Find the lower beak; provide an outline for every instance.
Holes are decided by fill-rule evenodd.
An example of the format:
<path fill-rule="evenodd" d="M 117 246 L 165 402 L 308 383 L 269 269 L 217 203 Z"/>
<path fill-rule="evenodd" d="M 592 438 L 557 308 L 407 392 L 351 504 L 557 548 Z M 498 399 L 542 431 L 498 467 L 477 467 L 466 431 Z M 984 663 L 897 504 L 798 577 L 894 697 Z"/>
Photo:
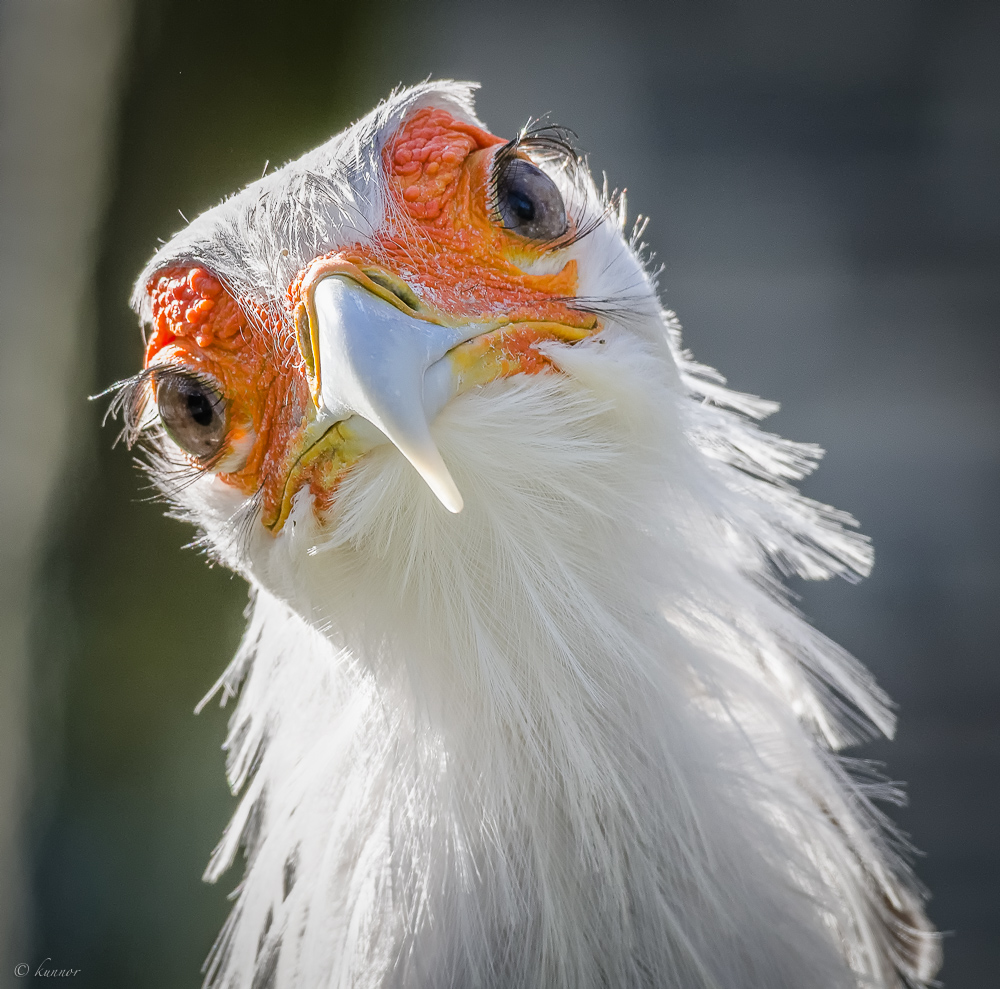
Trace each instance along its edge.
<path fill-rule="evenodd" d="M 478 323 L 451 327 L 407 314 L 346 274 L 330 274 L 313 283 L 307 305 L 312 353 L 306 358 L 311 370 L 320 424 L 331 424 L 357 414 L 375 426 L 412 464 L 446 509 L 454 513 L 462 511 L 463 499 L 432 438 L 429 425 L 456 391 L 455 377 L 446 355 L 455 347 L 490 328 Z"/>

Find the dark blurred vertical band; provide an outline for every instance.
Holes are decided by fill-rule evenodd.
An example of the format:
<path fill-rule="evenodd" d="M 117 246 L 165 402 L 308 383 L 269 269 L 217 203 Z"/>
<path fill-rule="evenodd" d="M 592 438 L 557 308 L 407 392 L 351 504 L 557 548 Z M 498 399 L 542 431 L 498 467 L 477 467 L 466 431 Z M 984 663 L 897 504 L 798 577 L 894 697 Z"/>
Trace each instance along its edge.
<path fill-rule="evenodd" d="M 0 315 L 0 649 L 0 933 L 3 953 L 0 969 L 6 978 L 20 958 L 28 937 L 22 822 L 34 788 L 28 744 L 28 641 L 36 565 L 74 431 L 72 410 L 89 383 L 90 339 L 95 233 L 105 196 L 108 155 L 114 121 L 116 75 L 128 8 L 124 0 L 5 0 L 0 5 Z"/>

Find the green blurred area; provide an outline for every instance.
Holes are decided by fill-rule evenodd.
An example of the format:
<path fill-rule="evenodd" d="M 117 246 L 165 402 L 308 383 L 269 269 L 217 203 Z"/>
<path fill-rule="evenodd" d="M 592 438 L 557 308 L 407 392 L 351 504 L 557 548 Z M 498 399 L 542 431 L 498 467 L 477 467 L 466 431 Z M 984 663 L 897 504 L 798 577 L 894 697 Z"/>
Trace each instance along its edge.
<path fill-rule="evenodd" d="M 78 447 L 61 489 L 63 510 L 48 557 L 36 625 L 36 777 L 42 780 L 35 813 L 36 956 L 83 970 L 73 985 L 111 988 L 198 985 L 200 967 L 228 910 L 226 893 L 239 880 L 238 869 L 213 889 L 199 878 L 234 805 L 225 785 L 221 752 L 227 714 L 211 704 L 198 718 L 191 711 L 219 674 L 239 641 L 247 592 L 243 581 L 208 565 L 197 551 L 179 549 L 194 535 L 190 527 L 165 518 L 133 456 L 121 443 L 112 450 L 116 424 L 100 429 L 106 398 L 79 408 Z M 112 194 L 101 238 L 96 287 L 97 324 L 92 394 L 141 367 L 141 335 L 128 301 L 133 280 L 161 239 L 185 224 L 177 210 L 191 218 L 249 180 L 319 143 L 368 109 L 376 94 L 365 82 L 372 59 L 361 6 L 312 1 L 286 7 L 257 0 L 208 4 L 194 0 L 166 0 L 137 4 L 125 65 Z"/>

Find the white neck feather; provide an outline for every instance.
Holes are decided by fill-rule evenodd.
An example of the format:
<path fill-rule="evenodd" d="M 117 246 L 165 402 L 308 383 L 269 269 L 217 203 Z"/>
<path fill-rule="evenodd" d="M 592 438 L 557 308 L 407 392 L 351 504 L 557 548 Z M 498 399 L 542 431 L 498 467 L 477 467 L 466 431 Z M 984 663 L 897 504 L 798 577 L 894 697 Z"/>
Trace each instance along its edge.
<path fill-rule="evenodd" d="M 682 390 L 675 366 L 623 334 L 550 352 L 566 374 L 504 380 L 453 402 L 436 421 L 435 436 L 467 503 L 459 517 L 446 514 L 392 447 L 375 450 L 341 483 L 337 517 L 320 530 L 304 501 L 252 579 L 258 589 L 247 639 L 223 681 L 229 693 L 246 677 L 229 744 L 231 781 L 248 792 L 207 874 L 218 877 L 243 841 L 251 857 L 246 882 L 209 974 L 219 986 L 327 987 L 742 987 L 746 989 L 829 989 L 856 985 L 851 968 L 883 984 L 858 855 L 878 858 L 856 795 L 816 737 L 837 732 L 802 664 L 817 666 L 849 696 L 877 712 L 878 704 L 843 657 L 740 567 L 754 556 L 726 521 L 747 510 L 748 496 L 726 487 L 683 431 Z"/>

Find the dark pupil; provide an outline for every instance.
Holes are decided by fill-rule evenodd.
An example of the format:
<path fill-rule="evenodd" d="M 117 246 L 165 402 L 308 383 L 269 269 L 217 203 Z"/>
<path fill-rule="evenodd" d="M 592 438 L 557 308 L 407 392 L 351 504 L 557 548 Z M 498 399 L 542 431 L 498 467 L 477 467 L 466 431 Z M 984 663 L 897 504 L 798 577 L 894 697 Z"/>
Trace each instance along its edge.
<path fill-rule="evenodd" d="M 194 421 L 201 426 L 209 426 L 213 420 L 214 407 L 208 396 L 203 392 L 189 392 L 186 396 L 187 409 Z"/>
<path fill-rule="evenodd" d="M 534 219 L 536 214 L 535 204 L 527 194 L 515 188 L 511 188 L 508 193 L 508 203 L 511 208 L 518 218 L 524 221 L 530 221 Z"/>
<path fill-rule="evenodd" d="M 496 203 L 498 218 L 504 226 L 529 239 L 555 241 L 568 230 L 564 205 L 554 181 L 529 161 L 517 157 L 506 161 L 501 160 L 497 181 L 497 196 Z"/>

